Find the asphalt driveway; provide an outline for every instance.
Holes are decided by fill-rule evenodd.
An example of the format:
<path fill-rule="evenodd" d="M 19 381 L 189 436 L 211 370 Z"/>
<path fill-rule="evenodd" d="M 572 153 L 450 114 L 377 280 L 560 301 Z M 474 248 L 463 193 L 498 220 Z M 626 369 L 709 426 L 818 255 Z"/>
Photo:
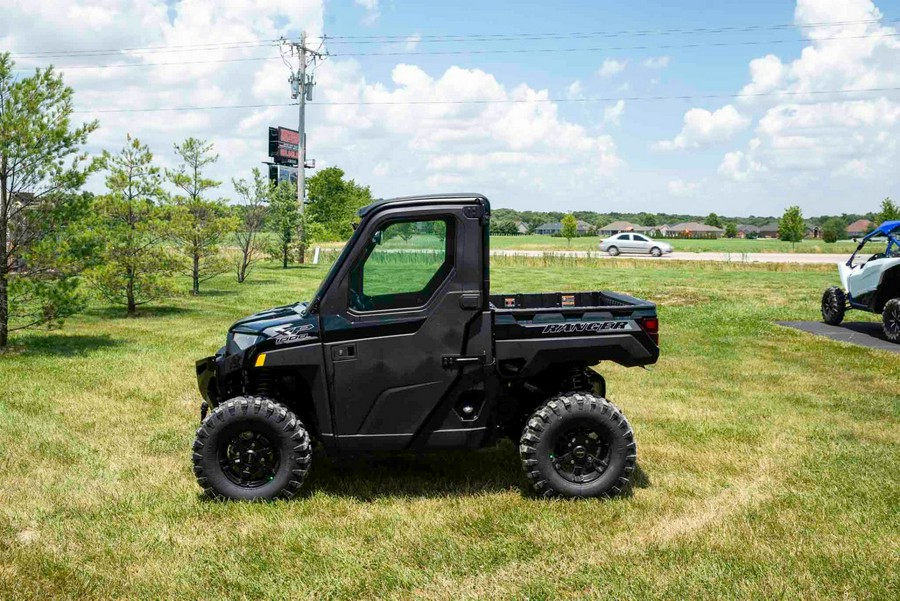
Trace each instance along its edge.
<path fill-rule="evenodd" d="M 873 322 L 845 322 L 838 326 L 832 326 L 818 321 L 778 321 L 778 325 L 793 328 L 837 341 L 850 343 L 874 349 L 900 353 L 900 344 L 892 343 L 883 338 L 882 324 Z"/>

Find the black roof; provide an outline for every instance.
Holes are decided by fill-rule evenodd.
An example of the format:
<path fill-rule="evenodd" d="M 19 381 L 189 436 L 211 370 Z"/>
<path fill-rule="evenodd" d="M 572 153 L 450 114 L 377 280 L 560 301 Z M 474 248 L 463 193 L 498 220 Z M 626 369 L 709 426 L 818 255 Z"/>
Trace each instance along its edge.
<path fill-rule="evenodd" d="M 482 203 L 485 208 L 486 213 L 490 214 L 490 204 L 487 198 L 483 195 L 475 193 L 452 193 L 450 194 L 438 194 L 379 199 L 368 205 L 362 208 L 358 212 L 358 216 L 364 217 L 371 212 L 386 205 L 402 205 L 429 204 L 445 202 L 448 203 L 458 203 L 461 201 L 469 201 Z"/>

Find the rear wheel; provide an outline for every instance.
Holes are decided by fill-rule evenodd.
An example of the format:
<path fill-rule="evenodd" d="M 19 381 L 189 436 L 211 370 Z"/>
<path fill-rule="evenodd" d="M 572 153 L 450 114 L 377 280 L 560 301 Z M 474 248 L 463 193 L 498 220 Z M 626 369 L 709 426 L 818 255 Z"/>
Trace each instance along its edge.
<path fill-rule="evenodd" d="M 293 497 L 300 489 L 311 465 L 311 445 L 307 431 L 295 415 L 284 407 L 268 399 L 256 397 L 237 397 L 219 405 L 205 419 L 198 430 L 193 447 L 194 471 L 199 484 L 210 497 L 240 500 L 255 500 Z"/>
<path fill-rule="evenodd" d="M 607 252 L 611 256 L 617 256 L 621 253 L 620 252 L 618 248 L 614 246 L 610 246 Z"/>
<path fill-rule="evenodd" d="M 900 298 L 896 298 L 888 301 L 885 305 L 883 312 L 883 326 L 885 337 L 890 341 L 896 343 L 900 343 Z"/>
<path fill-rule="evenodd" d="M 632 429 L 622 412 L 607 400 L 589 393 L 569 393 L 552 398 L 534 412 L 527 422 L 520 441 L 520 455 L 526 474 L 536 490 L 545 497 L 611 497 L 621 492 L 627 484 L 636 464 L 636 446 Z"/>
<path fill-rule="evenodd" d="M 657 247 L 653 247 L 650 252 L 650 254 L 654 257 L 660 257 L 662 253 L 660 249 Z"/>
<path fill-rule="evenodd" d="M 823 295 L 821 305 L 821 311 L 824 322 L 831 325 L 838 325 L 843 321 L 846 309 L 846 298 L 842 289 L 838 287 L 831 287 L 826 289 Z"/>

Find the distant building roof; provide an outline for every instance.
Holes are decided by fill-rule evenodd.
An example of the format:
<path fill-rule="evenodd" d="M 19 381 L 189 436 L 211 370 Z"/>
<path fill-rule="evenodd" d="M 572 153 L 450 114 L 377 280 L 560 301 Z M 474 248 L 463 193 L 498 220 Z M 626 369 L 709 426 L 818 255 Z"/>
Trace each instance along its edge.
<path fill-rule="evenodd" d="M 759 227 L 759 232 L 778 232 L 779 228 L 779 223 L 775 221 L 763 225 Z"/>
<path fill-rule="evenodd" d="M 724 229 L 695 222 L 686 222 L 673 225 L 668 229 L 680 232 L 688 231 L 691 232 L 703 232 L 724 233 Z"/>
<path fill-rule="evenodd" d="M 645 232 L 650 231 L 650 227 L 640 225 L 625 221 L 615 221 L 600 228 L 600 231 L 617 231 L 622 232 L 626 231 Z"/>
<path fill-rule="evenodd" d="M 847 226 L 846 231 L 849 232 L 865 232 L 871 227 L 872 223 L 870 220 L 864 219 L 860 219 Z"/>
<path fill-rule="evenodd" d="M 757 233 L 760 231 L 760 228 L 754 225 L 750 224 L 738 224 L 736 227 L 737 231 L 741 232 L 750 233 L 750 232 Z"/>

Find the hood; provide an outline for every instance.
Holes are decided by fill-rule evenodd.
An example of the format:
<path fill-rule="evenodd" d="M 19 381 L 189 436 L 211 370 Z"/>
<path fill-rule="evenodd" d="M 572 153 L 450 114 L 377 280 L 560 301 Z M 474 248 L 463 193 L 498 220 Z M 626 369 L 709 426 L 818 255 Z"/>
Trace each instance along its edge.
<path fill-rule="evenodd" d="M 250 334 L 264 334 L 270 337 L 283 327 L 299 325 L 309 322 L 314 324 L 314 320 L 303 315 L 308 303 L 304 302 L 291 305 L 281 306 L 260 312 L 237 321 L 230 328 L 231 332 Z"/>

